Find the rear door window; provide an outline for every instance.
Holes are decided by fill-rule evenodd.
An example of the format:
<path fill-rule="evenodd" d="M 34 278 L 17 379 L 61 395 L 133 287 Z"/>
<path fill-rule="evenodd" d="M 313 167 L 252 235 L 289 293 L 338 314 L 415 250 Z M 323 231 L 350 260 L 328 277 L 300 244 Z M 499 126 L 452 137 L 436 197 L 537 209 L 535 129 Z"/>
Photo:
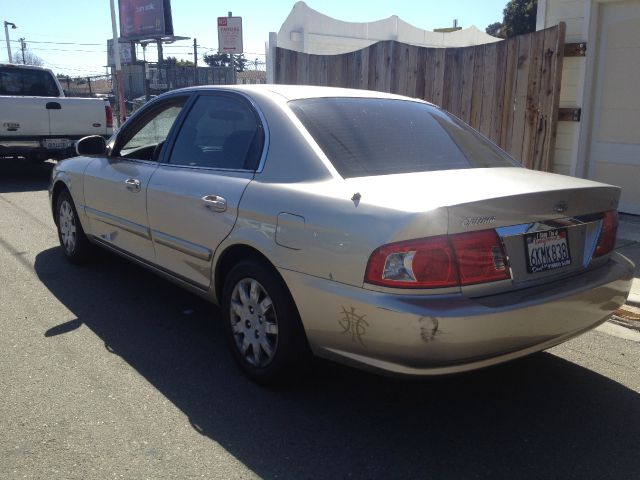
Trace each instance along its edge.
<path fill-rule="evenodd" d="M 519 165 L 502 150 L 457 119 L 444 111 L 425 103 L 393 99 L 349 98 L 342 97 L 295 100 L 289 102 L 290 107 L 343 178 L 440 170 L 497 167 L 511 167 Z"/>
<path fill-rule="evenodd" d="M 15 67 L 0 67 L 0 95 L 30 96 L 53 97 L 58 97 L 60 93 L 57 85 L 48 71 Z"/>
<path fill-rule="evenodd" d="M 262 128 L 257 116 L 249 105 L 240 99 L 230 95 L 201 95 L 189 112 L 176 139 L 170 158 L 169 164 L 196 167 L 237 170 L 253 170 L 257 168 L 262 150 L 263 141 Z"/>

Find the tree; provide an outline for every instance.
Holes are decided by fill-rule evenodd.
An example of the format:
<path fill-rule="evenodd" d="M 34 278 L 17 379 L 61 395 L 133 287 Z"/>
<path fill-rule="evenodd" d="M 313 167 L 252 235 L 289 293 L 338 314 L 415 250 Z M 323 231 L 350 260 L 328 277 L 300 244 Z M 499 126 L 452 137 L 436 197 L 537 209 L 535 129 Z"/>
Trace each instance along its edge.
<path fill-rule="evenodd" d="M 41 58 L 29 50 L 27 48 L 24 52 L 24 62 L 23 59 L 23 55 L 22 51 L 15 52 L 13 55 L 13 59 L 14 63 L 19 64 L 23 64 L 37 66 L 44 66 L 45 61 Z"/>
<path fill-rule="evenodd" d="M 486 28 L 486 32 L 491 35 L 507 38 L 535 31 L 536 25 L 537 0 L 510 0 L 505 7 L 503 11 L 503 23 L 497 22 L 493 23 Z"/>
<path fill-rule="evenodd" d="M 503 12 L 504 16 L 505 32 L 507 38 L 522 34 L 529 33 L 535 31 L 536 25 L 537 0 L 511 0 L 506 6 Z"/>
<path fill-rule="evenodd" d="M 229 55 L 225 53 L 218 53 L 210 55 L 205 54 L 203 57 L 204 62 L 208 65 L 212 67 L 228 67 L 231 61 Z"/>
<path fill-rule="evenodd" d="M 203 59 L 206 64 L 212 67 L 229 67 L 231 64 L 231 55 L 224 53 L 217 53 L 210 55 L 204 55 Z M 244 57 L 244 53 L 239 55 L 233 55 L 233 63 L 236 71 L 239 72 L 244 71 L 249 60 Z"/>
<path fill-rule="evenodd" d="M 504 38 L 503 30 L 503 26 L 502 22 L 494 22 L 485 28 L 486 33 L 495 37 Z"/>
<path fill-rule="evenodd" d="M 164 59 L 164 63 L 171 64 L 179 66 L 189 67 L 193 67 L 194 63 L 190 60 L 178 59 L 174 57 L 169 56 Z"/>
<path fill-rule="evenodd" d="M 245 70 L 247 64 L 251 62 L 243 56 L 245 54 L 242 54 L 234 56 L 234 62 L 235 68 L 237 72 L 241 72 Z"/>

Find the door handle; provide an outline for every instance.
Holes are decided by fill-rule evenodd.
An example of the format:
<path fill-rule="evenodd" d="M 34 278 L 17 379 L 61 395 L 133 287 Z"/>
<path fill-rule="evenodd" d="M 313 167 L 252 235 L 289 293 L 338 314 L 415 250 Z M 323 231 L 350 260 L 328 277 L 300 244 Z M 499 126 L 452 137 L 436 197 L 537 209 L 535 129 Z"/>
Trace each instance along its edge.
<path fill-rule="evenodd" d="M 227 204 L 226 200 L 222 197 L 215 195 L 207 195 L 201 198 L 205 206 L 206 207 L 211 209 L 217 212 L 224 212 L 227 208 Z"/>
<path fill-rule="evenodd" d="M 128 190 L 134 192 L 139 192 L 141 188 L 141 184 L 140 180 L 133 178 L 129 178 L 124 181 L 124 182 Z"/>

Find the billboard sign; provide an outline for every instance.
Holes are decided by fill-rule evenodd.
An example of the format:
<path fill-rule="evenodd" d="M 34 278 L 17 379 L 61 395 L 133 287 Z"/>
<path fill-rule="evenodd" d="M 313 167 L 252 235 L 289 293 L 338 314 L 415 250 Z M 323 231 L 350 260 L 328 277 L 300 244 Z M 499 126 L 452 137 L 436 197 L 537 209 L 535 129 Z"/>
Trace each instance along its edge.
<path fill-rule="evenodd" d="M 132 44 L 129 42 L 124 42 L 121 40 L 119 45 L 120 51 L 120 58 L 121 64 L 128 64 L 132 63 L 133 56 L 132 53 Z M 115 67 L 115 61 L 113 45 L 113 39 L 107 39 L 107 65 L 111 67 Z"/>
<path fill-rule="evenodd" d="M 155 38 L 162 36 L 172 36 L 173 34 L 170 0 L 119 0 L 119 8 L 120 34 L 121 38 L 128 40 L 137 40 Z"/>
<path fill-rule="evenodd" d="M 218 53 L 239 54 L 243 53 L 242 19 L 243 17 L 218 17 Z"/>

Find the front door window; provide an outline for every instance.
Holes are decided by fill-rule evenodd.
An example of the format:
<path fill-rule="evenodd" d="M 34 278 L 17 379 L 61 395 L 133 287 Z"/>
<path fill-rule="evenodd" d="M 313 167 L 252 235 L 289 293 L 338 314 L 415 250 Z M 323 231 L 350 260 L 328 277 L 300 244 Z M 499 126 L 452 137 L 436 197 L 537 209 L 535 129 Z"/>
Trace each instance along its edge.
<path fill-rule="evenodd" d="M 123 137 L 120 149 L 117 155 L 125 158 L 132 159 L 152 161 L 157 161 L 159 156 L 160 151 L 170 132 L 185 102 L 186 98 L 177 98 L 169 101 L 153 109 L 142 118 L 130 127 L 131 131 L 127 130 L 122 133 Z"/>

